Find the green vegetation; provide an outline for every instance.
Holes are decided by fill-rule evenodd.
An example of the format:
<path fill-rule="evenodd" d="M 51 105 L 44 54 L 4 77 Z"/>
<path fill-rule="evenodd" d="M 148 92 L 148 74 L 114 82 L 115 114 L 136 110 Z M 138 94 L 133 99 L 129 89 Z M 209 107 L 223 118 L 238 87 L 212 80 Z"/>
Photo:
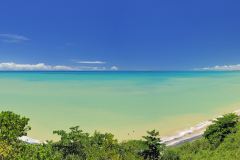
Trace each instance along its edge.
<path fill-rule="evenodd" d="M 23 136 L 27 134 L 27 130 L 28 131 L 31 129 L 28 125 L 27 127 L 29 119 L 24 117 L 20 117 L 20 115 L 15 114 L 12 112 L 7 111 L 5 112 L 1 112 L 0 115 L 0 140 L 9 142 L 13 142 L 17 140 L 17 138 Z"/>
<path fill-rule="evenodd" d="M 236 131 L 236 126 L 238 122 L 239 117 L 235 114 L 231 113 L 219 118 L 216 119 L 218 120 L 213 121 L 213 125 L 209 126 L 205 132 L 204 131 L 204 136 L 209 142 L 211 144 L 215 147 L 216 147 L 221 144 L 224 140 L 229 134 L 237 132 Z"/>
<path fill-rule="evenodd" d="M 68 131 L 60 130 L 52 132 L 59 136 L 60 140 L 56 142 L 47 142 L 43 144 L 28 144 L 17 139 L 21 136 L 27 135 L 27 131 L 31 129 L 28 125 L 29 119 L 8 111 L 8 112 L 0 112 L 0 160 L 200 160 L 204 159 L 219 160 L 236 160 L 240 158 L 240 124 L 238 116 L 234 114 L 228 114 L 216 119 L 211 126 L 207 128 L 202 138 L 193 142 L 183 144 L 183 145 L 172 147 L 166 147 L 161 141 L 159 134 L 156 130 L 148 131 L 146 136 L 143 136 L 143 140 L 132 140 L 121 142 L 117 141 L 112 134 L 95 132 L 92 134 L 86 133 L 77 127 L 71 127 Z"/>
<path fill-rule="evenodd" d="M 161 158 L 163 154 L 164 149 L 164 145 L 160 143 L 162 142 L 161 141 L 159 137 L 157 136 L 159 136 L 159 132 L 158 132 L 154 130 L 152 131 L 147 131 L 148 135 L 143 137 L 145 139 L 145 143 L 147 147 L 148 148 L 144 150 L 141 154 L 142 155 L 144 159 L 155 160 L 157 160 Z"/>
<path fill-rule="evenodd" d="M 178 147 L 172 148 L 171 149 L 175 154 L 176 152 L 178 156 L 179 155 L 181 160 L 200 160 L 204 159 L 209 160 L 238 160 L 240 156 L 240 124 L 238 120 L 239 117 L 237 115 L 230 113 L 232 114 L 227 114 L 220 118 L 216 118 L 218 119 L 212 122 L 214 123 L 208 127 L 205 132 L 202 139 L 197 140 L 193 142 L 187 143 L 184 144 Z"/>

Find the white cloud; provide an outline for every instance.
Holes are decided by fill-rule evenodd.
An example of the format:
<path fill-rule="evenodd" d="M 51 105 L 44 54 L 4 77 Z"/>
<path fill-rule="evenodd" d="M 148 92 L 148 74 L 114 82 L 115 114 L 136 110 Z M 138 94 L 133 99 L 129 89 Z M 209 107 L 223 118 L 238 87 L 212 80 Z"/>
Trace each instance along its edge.
<path fill-rule="evenodd" d="M 58 66 L 53 66 L 49 67 L 53 69 L 51 70 L 70 70 L 68 71 L 72 70 L 76 70 L 72 67 L 68 66 L 56 65 Z"/>
<path fill-rule="evenodd" d="M 47 65 L 43 63 L 33 64 L 17 64 L 12 62 L 8 62 L 6 63 L 0 63 L 0 70 L 5 70 L 9 71 L 7 70 L 18 71 L 28 71 L 45 70 L 73 70 L 73 68 L 72 67 L 64 66 L 55 66 Z"/>
<path fill-rule="evenodd" d="M 92 71 L 102 71 L 106 70 L 106 67 L 102 67 L 90 66 L 80 66 L 79 65 L 78 70 L 82 70 L 85 71 L 83 70 Z"/>
<path fill-rule="evenodd" d="M 110 70 L 117 71 L 118 69 L 118 67 L 116 66 L 112 66 L 110 69 Z"/>
<path fill-rule="evenodd" d="M 100 67 L 84 66 L 80 66 L 74 67 L 70 66 L 58 65 L 54 66 L 50 65 L 47 65 L 43 63 L 33 64 L 19 64 L 12 62 L 9 62 L 5 63 L 0 63 L 0 71 L 97 71 L 106 70 L 106 68 L 104 67 Z"/>
<path fill-rule="evenodd" d="M 21 35 L 13 34 L 0 34 L 0 39 L 2 42 L 11 43 L 20 43 L 26 41 L 27 41 L 30 39 L 26 37 Z"/>
<path fill-rule="evenodd" d="M 77 61 L 77 63 L 82 64 L 105 64 L 107 62 L 101 61 Z"/>
<path fill-rule="evenodd" d="M 195 70 L 208 71 L 240 71 L 240 64 L 235 64 L 237 65 L 225 65 L 219 66 L 219 65 L 211 67 L 206 67 L 198 69 Z"/>

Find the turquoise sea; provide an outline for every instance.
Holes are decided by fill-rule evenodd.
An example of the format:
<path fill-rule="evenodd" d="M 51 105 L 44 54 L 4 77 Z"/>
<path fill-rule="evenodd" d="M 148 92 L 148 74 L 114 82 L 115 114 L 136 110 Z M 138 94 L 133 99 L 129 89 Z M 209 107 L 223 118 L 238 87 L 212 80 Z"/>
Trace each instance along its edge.
<path fill-rule="evenodd" d="M 85 131 L 92 132 L 96 130 L 104 132 L 111 132 L 115 134 L 117 138 L 122 139 L 140 138 L 146 131 L 154 128 L 160 131 L 163 136 L 172 134 L 180 130 L 223 113 L 233 111 L 240 108 L 240 72 L 0 72 L 0 106 L 1 110 L 10 110 L 30 118 L 30 123 L 32 130 L 29 135 L 34 138 L 42 140 L 57 138 L 52 135 L 52 130 L 64 129 L 78 125 Z"/>

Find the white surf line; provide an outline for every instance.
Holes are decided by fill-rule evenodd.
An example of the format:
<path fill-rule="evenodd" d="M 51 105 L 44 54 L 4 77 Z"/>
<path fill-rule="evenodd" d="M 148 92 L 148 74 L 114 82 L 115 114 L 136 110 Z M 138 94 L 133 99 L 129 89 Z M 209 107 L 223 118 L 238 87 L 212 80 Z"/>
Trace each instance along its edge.
<path fill-rule="evenodd" d="M 215 119 L 210 120 L 202 122 L 198 124 L 193 127 L 189 128 L 189 129 L 178 132 L 176 135 L 167 137 L 162 137 L 162 143 L 165 143 L 167 147 L 168 146 L 173 146 L 184 143 L 184 142 L 188 142 L 199 138 L 202 137 L 203 134 L 206 129 L 209 125 L 211 125 L 213 120 L 216 120 L 216 117 Z M 236 110 L 236 111 L 232 112 L 236 114 L 239 116 L 240 116 L 240 110 Z M 217 117 L 217 118 L 221 117 L 223 115 Z"/>
<path fill-rule="evenodd" d="M 31 138 L 27 136 L 21 136 L 23 137 L 19 137 L 18 139 L 24 142 L 31 144 L 40 144 L 43 143 L 39 141 L 39 140 Z"/>
<path fill-rule="evenodd" d="M 208 120 L 210 121 L 206 121 L 198 124 L 197 125 L 186 130 L 181 131 L 176 134 L 176 135 L 168 137 L 165 137 L 161 138 L 163 143 L 164 143 L 168 146 L 172 146 L 175 145 L 188 141 L 196 139 L 197 137 L 201 137 L 207 127 L 212 124 L 212 121 Z"/>

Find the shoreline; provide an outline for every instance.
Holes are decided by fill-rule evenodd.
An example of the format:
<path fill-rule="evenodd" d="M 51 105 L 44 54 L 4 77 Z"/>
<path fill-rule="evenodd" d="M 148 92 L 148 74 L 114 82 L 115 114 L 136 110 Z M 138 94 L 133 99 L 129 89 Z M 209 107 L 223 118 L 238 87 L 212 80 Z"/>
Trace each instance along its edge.
<path fill-rule="evenodd" d="M 176 134 L 172 136 L 167 136 L 161 137 L 162 143 L 166 144 L 166 146 L 175 146 L 188 142 L 201 138 L 204 132 L 208 126 L 212 124 L 212 121 L 216 119 L 217 118 L 221 117 L 224 115 L 220 115 L 215 118 L 201 122 L 187 129 L 181 130 Z M 45 141 L 41 141 L 37 139 L 34 139 L 30 137 L 26 136 L 21 136 L 23 137 L 19 137 L 19 139 L 27 143 L 34 144 L 38 144 L 45 143 Z M 234 113 L 240 116 L 240 109 L 228 113 Z"/>
<path fill-rule="evenodd" d="M 208 126 L 212 124 L 212 121 L 216 119 L 217 118 L 224 116 L 222 115 L 220 116 L 219 116 L 210 120 L 205 121 L 201 122 L 194 126 L 184 130 L 178 132 L 176 135 L 170 136 L 161 137 L 162 143 L 165 143 L 167 147 L 168 146 L 174 146 L 182 144 L 186 142 L 188 142 L 201 138 L 204 132 Z M 239 110 L 235 110 L 235 111 L 229 113 L 234 113 L 240 116 L 240 109 Z"/>

